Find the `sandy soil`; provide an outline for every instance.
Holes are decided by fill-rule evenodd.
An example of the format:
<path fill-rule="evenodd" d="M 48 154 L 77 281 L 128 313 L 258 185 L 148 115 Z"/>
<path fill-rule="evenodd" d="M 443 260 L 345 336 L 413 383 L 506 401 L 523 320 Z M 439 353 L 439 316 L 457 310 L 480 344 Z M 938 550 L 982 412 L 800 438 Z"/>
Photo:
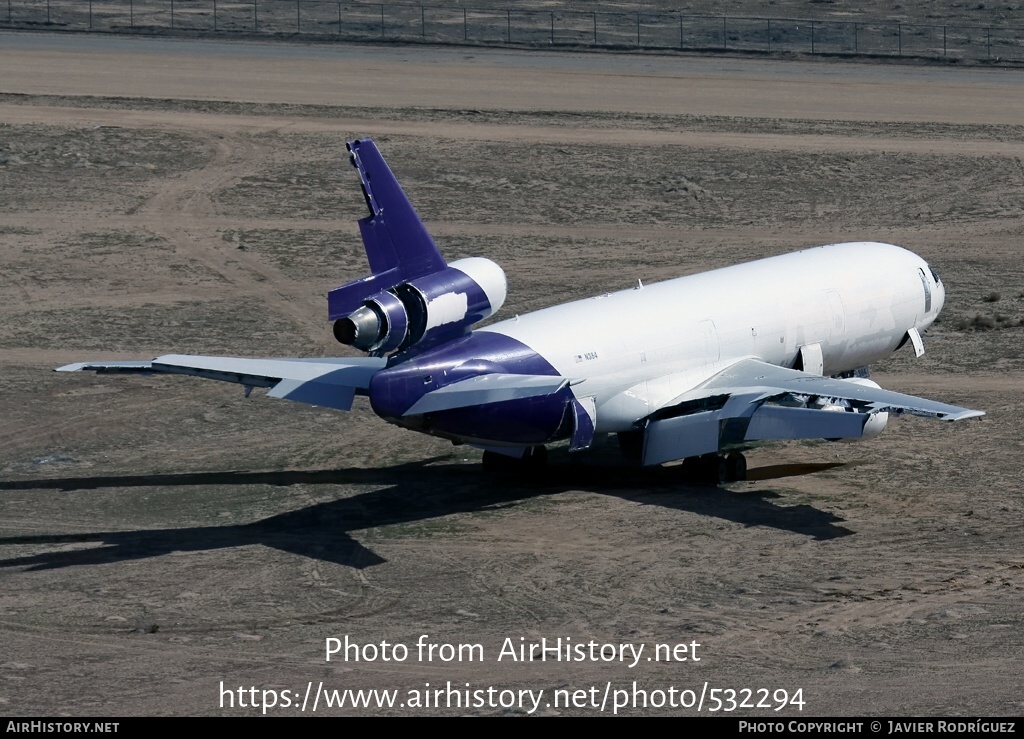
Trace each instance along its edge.
<path fill-rule="evenodd" d="M 439 50 L 361 51 L 348 60 L 293 46 L 286 64 L 256 43 L 234 49 L 247 63 L 218 67 L 230 45 L 183 42 L 77 51 L 71 72 L 66 47 L 34 35 L 35 46 L 0 50 L 0 366 L 5 384 L 0 404 L 0 714 L 97 715 L 238 713 L 238 687 L 293 692 L 293 706 L 270 711 L 297 714 L 307 687 L 415 690 L 440 686 L 545 691 L 538 713 L 595 714 L 605 690 L 802 689 L 803 715 L 1020 714 L 1024 554 L 1020 549 L 1024 285 L 1020 246 L 1024 225 L 1020 73 L 929 69 L 905 70 L 737 61 L 679 72 L 657 63 L 639 72 L 630 59 L 475 52 L 472 65 Z M 483 477 L 477 453 L 385 425 L 363 404 L 348 415 L 280 402 L 201 380 L 54 375 L 56 364 L 92 358 L 148 358 L 167 351 L 289 357 L 339 353 L 325 318 L 325 291 L 366 271 L 355 222 L 364 209 L 342 142 L 373 134 L 447 255 L 492 257 L 510 274 L 509 315 L 576 297 L 833 241 L 870 238 L 903 244 L 928 258 L 948 285 L 947 308 L 920 361 L 904 350 L 875 370 L 883 386 L 987 410 L 986 418 L 958 425 L 901 419 L 876 441 L 859 445 L 791 444 L 751 452 L 751 481 L 718 488 L 686 487 L 667 470 L 626 470 L 610 446 L 576 458 L 556 449 L 544 484 L 516 484 Z M 559 639 L 646 646 L 640 664 L 497 661 L 503 640 Z M 346 636 L 358 643 L 409 645 L 406 661 L 324 661 L 325 638 Z M 422 661 L 414 648 L 423 634 L 429 643 L 481 644 L 484 661 Z M 324 708 L 319 714 L 522 713 L 520 708 Z M 646 662 L 656 644 L 700 643 L 700 661 Z M 585 707 L 554 706 L 554 690 L 591 690 Z M 166 65 L 174 56 L 211 73 L 172 75 Z M 738 711 L 749 716 L 800 715 L 791 705 Z M 691 713 L 696 709 L 640 707 L 623 713 Z M 220 687 L 236 691 L 229 709 Z"/>

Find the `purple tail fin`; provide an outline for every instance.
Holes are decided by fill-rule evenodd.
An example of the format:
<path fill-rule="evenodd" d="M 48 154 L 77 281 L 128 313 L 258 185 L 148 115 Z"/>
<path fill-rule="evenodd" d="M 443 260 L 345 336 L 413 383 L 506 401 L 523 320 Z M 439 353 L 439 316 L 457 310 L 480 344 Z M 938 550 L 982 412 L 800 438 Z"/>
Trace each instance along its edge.
<path fill-rule="evenodd" d="M 446 262 L 373 141 L 369 139 L 359 139 L 348 143 L 351 160 L 360 175 L 362 191 L 371 215 L 358 221 L 372 275 L 331 290 L 328 294 L 329 319 L 333 321 L 345 317 L 360 307 L 367 298 L 409 280 L 445 269 Z"/>

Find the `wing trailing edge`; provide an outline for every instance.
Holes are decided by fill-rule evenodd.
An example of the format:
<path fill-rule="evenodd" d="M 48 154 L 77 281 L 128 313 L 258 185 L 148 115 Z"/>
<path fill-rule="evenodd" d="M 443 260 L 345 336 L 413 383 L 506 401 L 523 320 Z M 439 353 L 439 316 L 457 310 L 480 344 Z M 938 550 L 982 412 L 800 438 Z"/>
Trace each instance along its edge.
<path fill-rule="evenodd" d="M 702 384 L 696 393 L 716 393 L 749 392 L 753 387 L 763 390 L 769 398 L 786 394 L 834 398 L 854 402 L 862 411 L 903 413 L 949 421 L 956 421 L 985 415 L 983 411 L 974 410 L 854 382 L 849 380 L 824 377 L 769 364 L 759 360 L 749 358 L 738 361 Z"/>
<path fill-rule="evenodd" d="M 165 374 L 190 376 L 240 384 L 246 387 L 247 394 L 252 387 L 270 388 L 267 396 L 342 410 L 350 410 L 355 394 L 366 394 L 372 376 L 386 365 L 386 360 L 377 358 L 260 359 L 183 355 L 165 355 L 150 361 L 105 361 L 76 363 L 56 368 L 60 372 L 94 371 L 99 374 Z"/>
<path fill-rule="evenodd" d="M 743 359 L 719 372 L 696 388 L 677 398 L 645 419 L 642 464 L 651 465 L 718 452 L 723 449 L 761 441 L 804 439 L 858 439 L 871 436 L 868 425 L 879 416 L 884 427 L 884 414 L 908 414 L 948 421 L 956 421 L 983 416 L 984 412 L 882 389 L 871 384 L 824 377 L 773 365 L 754 359 Z"/>

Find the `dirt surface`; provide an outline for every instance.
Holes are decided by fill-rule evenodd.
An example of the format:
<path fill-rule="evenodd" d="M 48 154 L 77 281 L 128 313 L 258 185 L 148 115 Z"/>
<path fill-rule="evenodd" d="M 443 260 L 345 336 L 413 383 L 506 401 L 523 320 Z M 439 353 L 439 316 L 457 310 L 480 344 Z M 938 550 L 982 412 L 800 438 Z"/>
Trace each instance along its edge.
<path fill-rule="evenodd" d="M 544 691 L 537 714 L 594 714 L 607 691 L 731 689 L 772 690 L 768 708 L 739 709 L 746 716 L 799 716 L 794 704 L 775 714 L 775 690 L 802 691 L 803 715 L 1018 714 L 1022 711 L 1024 554 L 1021 550 L 1024 347 L 1024 184 L 1021 73 L 942 69 L 896 70 L 733 60 L 675 71 L 657 62 L 642 71 L 629 58 L 475 52 L 472 65 L 437 50 L 361 51 L 347 59 L 300 47 L 238 45 L 171 42 L 75 51 L 35 35 L 36 48 L 0 47 L 0 372 L 0 714 L 72 716 L 245 713 L 276 690 L 278 714 L 311 712 L 317 690 L 398 689 L 394 708 L 316 708 L 328 714 L 528 713 L 517 706 L 412 707 L 410 693 L 429 687 Z M 53 366 L 88 358 L 149 358 L 165 352 L 282 356 L 340 354 L 325 318 L 325 291 L 367 272 L 355 222 L 365 211 L 355 175 L 344 160 L 344 140 L 373 134 L 448 257 L 487 256 L 503 265 L 511 281 L 505 316 L 569 299 L 829 242 L 867 238 L 902 244 L 928 258 L 948 286 L 947 308 L 918 361 L 905 349 L 874 369 L 882 386 L 986 410 L 984 419 L 952 425 L 904 418 L 867 444 L 789 444 L 750 452 L 751 480 L 718 488 L 684 486 L 671 471 L 623 468 L 612 445 L 575 458 L 556 448 L 544 483 L 518 483 L 484 477 L 477 452 L 385 425 L 362 403 L 350 415 L 287 403 L 202 380 L 56 375 Z M 502 647 L 545 639 L 645 647 L 639 661 L 498 661 Z M 409 646 L 405 661 L 324 659 L 326 638 Z M 482 662 L 419 658 L 422 643 L 481 645 Z M 649 661 L 657 644 L 693 644 L 700 661 Z M 576 706 L 555 705 L 555 691 L 587 691 Z M 621 713 L 694 713 L 642 704 Z M 171 74 L 174 56 L 202 73 Z M 218 66 L 231 51 L 247 63 Z"/>

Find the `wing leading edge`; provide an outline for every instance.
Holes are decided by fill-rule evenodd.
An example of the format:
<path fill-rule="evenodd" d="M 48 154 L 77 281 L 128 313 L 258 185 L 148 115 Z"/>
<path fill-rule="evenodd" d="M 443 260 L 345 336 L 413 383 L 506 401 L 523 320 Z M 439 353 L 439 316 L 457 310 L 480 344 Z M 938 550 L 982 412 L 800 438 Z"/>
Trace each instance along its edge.
<path fill-rule="evenodd" d="M 983 416 L 984 412 L 951 405 L 848 380 L 828 378 L 773 365 L 754 359 L 744 359 L 730 366 L 645 419 L 643 464 L 649 465 L 717 452 L 724 448 L 758 441 L 792 439 L 856 439 L 864 436 L 869 423 L 881 414 L 909 414 L 951 421 Z"/>
<path fill-rule="evenodd" d="M 123 361 L 74 363 L 57 368 L 60 372 L 94 371 L 100 374 L 169 374 L 191 376 L 245 385 L 247 395 L 253 387 L 270 388 L 267 396 L 349 411 L 355 394 L 366 394 L 371 377 L 387 364 L 384 358 L 257 359 L 184 355 L 165 355 L 150 361 Z"/>

